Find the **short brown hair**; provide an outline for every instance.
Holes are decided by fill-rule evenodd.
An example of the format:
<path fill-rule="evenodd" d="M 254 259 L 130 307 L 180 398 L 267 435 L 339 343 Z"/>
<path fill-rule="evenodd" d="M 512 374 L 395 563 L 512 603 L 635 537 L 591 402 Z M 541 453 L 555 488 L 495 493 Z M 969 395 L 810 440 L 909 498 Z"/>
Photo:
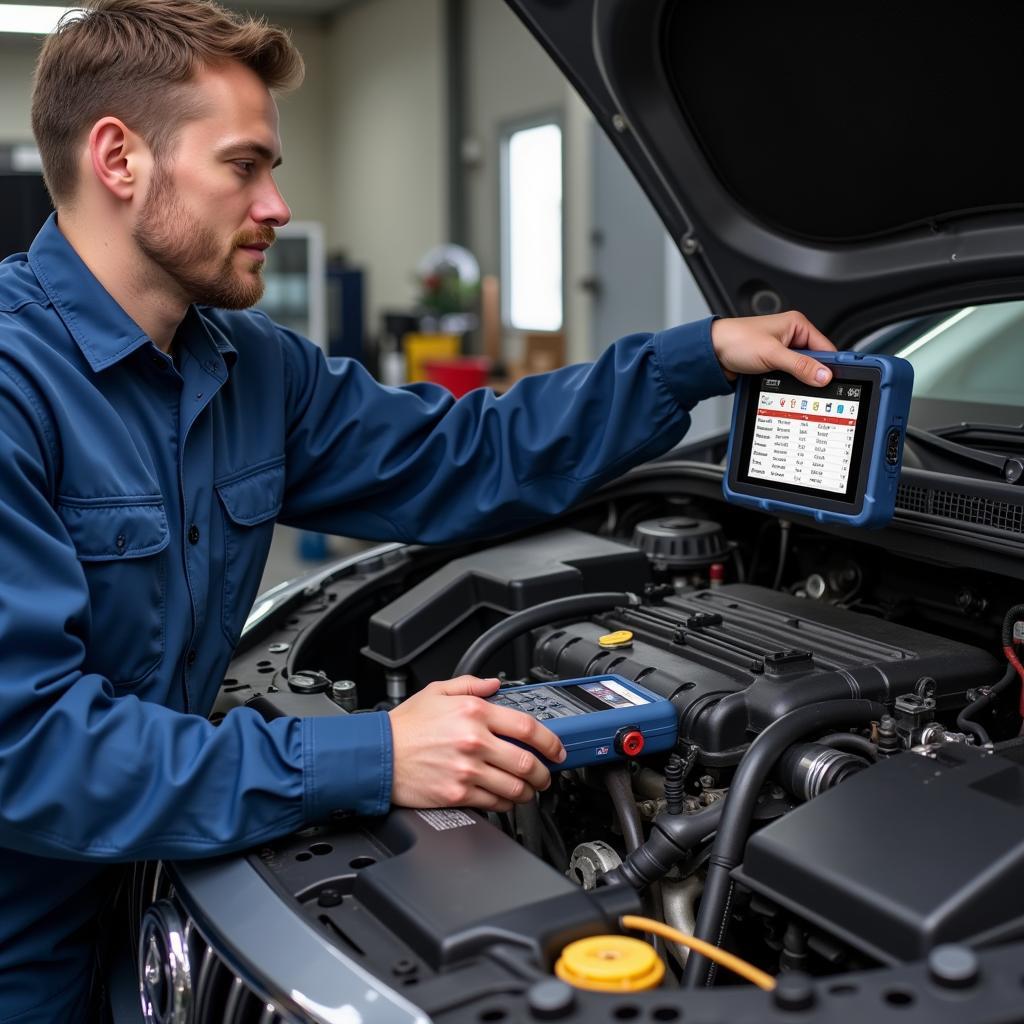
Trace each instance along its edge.
<path fill-rule="evenodd" d="M 115 116 L 140 135 L 158 156 L 171 145 L 182 123 L 200 112 L 189 104 L 183 87 L 199 69 L 236 61 L 253 70 L 269 89 L 280 90 L 299 85 L 305 72 L 302 58 L 285 31 L 260 20 L 226 10 L 212 0 L 96 0 L 68 14 L 43 45 L 35 71 L 31 113 L 32 127 L 40 152 L 45 180 L 55 204 L 71 200 L 77 185 L 76 150 L 84 134 L 103 116 Z"/>

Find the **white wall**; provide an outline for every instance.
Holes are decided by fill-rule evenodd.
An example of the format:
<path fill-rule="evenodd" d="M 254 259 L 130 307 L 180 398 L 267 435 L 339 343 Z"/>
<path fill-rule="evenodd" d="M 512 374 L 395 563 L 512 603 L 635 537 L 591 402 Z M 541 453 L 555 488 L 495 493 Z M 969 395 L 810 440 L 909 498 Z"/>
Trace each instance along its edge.
<path fill-rule="evenodd" d="M 465 168 L 468 237 L 484 273 L 498 274 L 500 253 L 499 228 L 499 145 L 501 127 L 540 114 L 554 114 L 560 119 L 564 116 L 565 80 L 555 65 L 514 14 L 498 0 L 467 0 L 464 7 L 466 17 L 465 36 L 465 134 L 479 154 L 479 159 Z"/>
<path fill-rule="evenodd" d="M 31 76 L 42 39 L 35 36 L 0 35 L 0 142 L 7 143 L 32 142 L 30 117 Z"/>
<path fill-rule="evenodd" d="M 327 224 L 329 220 L 330 175 L 329 171 L 330 145 L 324 127 L 329 101 L 329 68 L 328 24 L 326 19 L 309 19 L 303 20 L 274 17 L 274 23 L 288 29 L 306 64 L 306 78 L 301 88 L 278 98 L 281 120 L 281 132 L 284 162 L 274 174 L 295 220 L 312 220 Z"/>
<path fill-rule="evenodd" d="M 330 204 L 329 245 L 343 249 L 353 262 L 369 268 L 367 283 L 368 329 L 375 333 L 380 309 L 411 306 L 417 293 L 414 278 L 417 261 L 430 247 L 447 240 L 446 182 L 447 178 L 442 10 L 439 0 L 376 0 L 344 9 L 334 19 L 329 41 L 329 85 L 324 134 L 330 141 Z"/>
<path fill-rule="evenodd" d="M 274 18 L 275 22 L 290 31 L 294 41 L 302 53 L 307 67 L 306 81 L 300 90 L 280 98 L 285 164 L 277 171 L 277 179 L 296 219 L 328 220 L 329 164 L 330 149 L 324 128 L 328 98 L 328 58 L 326 20 L 317 19 Z M 0 35 L 0 143 L 32 142 L 30 119 L 31 79 L 37 54 L 42 43 L 41 37 L 26 35 Z"/>

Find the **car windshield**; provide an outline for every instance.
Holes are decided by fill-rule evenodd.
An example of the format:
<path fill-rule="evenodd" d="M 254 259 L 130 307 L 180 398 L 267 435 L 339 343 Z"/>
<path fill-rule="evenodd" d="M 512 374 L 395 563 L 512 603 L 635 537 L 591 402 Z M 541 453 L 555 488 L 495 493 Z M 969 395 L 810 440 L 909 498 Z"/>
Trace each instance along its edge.
<path fill-rule="evenodd" d="M 915 373 L 914 392 L 916 397 L 1005 406 L 1021 406 L 1021 382 L 1024 377 L 1024 300 L 972 306 L 903 323 L 878 334 L 860 349 L 902 356 L 912 363 Z"/>

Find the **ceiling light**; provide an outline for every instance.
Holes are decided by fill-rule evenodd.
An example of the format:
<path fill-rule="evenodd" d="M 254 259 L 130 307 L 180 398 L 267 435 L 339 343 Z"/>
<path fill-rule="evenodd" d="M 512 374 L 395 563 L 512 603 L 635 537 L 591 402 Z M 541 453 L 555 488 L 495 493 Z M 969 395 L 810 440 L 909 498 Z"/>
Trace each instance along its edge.
<path fill-rule="evenodd" d="M 55 29 L 61 17 L 73 8 L 43 5 L 9 4 L 0 4 L 0 33 L 10 33 L 47 34 Z"/>

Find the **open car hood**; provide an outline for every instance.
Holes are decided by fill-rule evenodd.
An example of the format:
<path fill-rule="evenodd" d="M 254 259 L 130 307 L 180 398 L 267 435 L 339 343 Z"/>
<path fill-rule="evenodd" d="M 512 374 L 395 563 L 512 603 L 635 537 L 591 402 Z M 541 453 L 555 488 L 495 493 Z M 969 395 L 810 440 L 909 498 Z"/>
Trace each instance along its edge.
<path fill-rule="evenodd" d="M 1024 295 L 1024 180 L 1016 115 L 1024 86 L 1024 63 L 1018 58 L 1024 10 L 984 3 L 919 8 L 894 4 L 774 4 L 685 0 L 507 0 L 577 88 L 649 196 L 715 312 L 747 315 L 798 307 L 839 344 L 848 344 L 871 329 L 914 314 Z"/>

